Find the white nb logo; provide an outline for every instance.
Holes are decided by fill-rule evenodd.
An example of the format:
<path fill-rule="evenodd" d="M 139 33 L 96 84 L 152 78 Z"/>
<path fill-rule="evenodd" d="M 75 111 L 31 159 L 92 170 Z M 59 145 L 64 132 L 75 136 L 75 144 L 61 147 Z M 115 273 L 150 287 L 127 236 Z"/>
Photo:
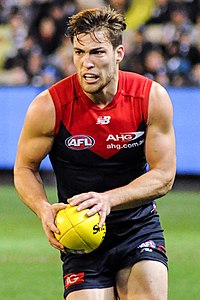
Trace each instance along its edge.
<path fill-rule="evenodd" d="M 111 116 L 99 116 L 97 120 L 96 124 L 104 124 L 102 125 L 106 124 L 109 124 L 110 122 Z"/>

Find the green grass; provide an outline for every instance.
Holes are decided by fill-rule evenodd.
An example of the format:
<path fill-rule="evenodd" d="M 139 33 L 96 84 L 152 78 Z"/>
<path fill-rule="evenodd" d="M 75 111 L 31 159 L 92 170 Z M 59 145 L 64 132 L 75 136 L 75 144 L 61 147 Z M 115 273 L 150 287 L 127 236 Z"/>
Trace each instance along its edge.
<path fill-rule="evenodd" d="M 185 192 L 172 192 L 166 196 L 165 196 L 163 200 L 158 201 L 158 207 L 161 218 L 162 224 L 165 230 L 165 236 L 167 241 L 167 245 L 169 260 L 169 300 L 200 300 L 200 287 L 199 283 L 200 269 L 200 212 L 199 206 L 200 204 L 199 193 Z"/>
<path fill-rule="evenodd" d="M 63 299 L 62 294 L 63 292 L 61 266 L 58 251 L 50 246 L 43 232 L 40 221 L 38 219 L 19 199 L 13 187 L 0 187 L 0 230 L 1 234 L 0 253 L 0 298 L 6 300 L 25 300 L 29 299 L 34 300 L 56 300 Z M 52 189 L 49 189 L 48 194 L 52 202 L 55 195 Z"/>
<path fill-rule="evenodd" d="M 0 186 L 0 234 L 1 238 L 0 247 L 0 298 L 6 300 L 61 300 L 63 291 L 61 265 L 59 257 L 59 252 L 51 247 L 48 243 L 44 234 L 39 220 L 19 199 L 13 187 L 9 186 Z M 157 202 L 162 224 L 165 230 L 169 260 L 169 300 L 199 300 L 200 286 L 199 287 L 200 265 L 200 233 L 199 210 L 199 194 L 188 192 L 172 192 Z M 48 186 L 47 193 L 51 202 L 55 202 L 56 196 L 55 189 Z"/>

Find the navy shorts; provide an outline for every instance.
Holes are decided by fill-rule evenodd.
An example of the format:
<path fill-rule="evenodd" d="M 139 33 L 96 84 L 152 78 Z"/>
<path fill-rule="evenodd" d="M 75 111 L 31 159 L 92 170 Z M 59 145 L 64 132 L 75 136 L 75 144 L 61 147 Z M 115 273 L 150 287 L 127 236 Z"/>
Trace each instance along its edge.
<path fill-rule="evenodd" d="M 133 265 L 142 260 L 149 260 L 161 262 L 167 267 L 168 260 L 166 254 L 164 236 L 154 202 L 152 203 L 137 209 L 112 212 L 107 218 L 106 224 L 107 228 L 106 236 L 100 247 L 94 251 L 88 254 L 75 254 L 69 253 L 60 255 L 63 262 L 64 295 L 65 299 L 70 292 L 85 289 L 104 288 L 115 287 L 115 280 L 117 272 L 122 269 Z"/>

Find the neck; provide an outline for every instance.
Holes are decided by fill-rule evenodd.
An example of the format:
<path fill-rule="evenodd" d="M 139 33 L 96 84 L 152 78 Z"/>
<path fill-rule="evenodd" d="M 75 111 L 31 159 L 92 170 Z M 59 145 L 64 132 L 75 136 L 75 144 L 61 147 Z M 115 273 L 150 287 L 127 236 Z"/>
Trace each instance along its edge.
<path fill-rule="evenodd" d="M 117 92 L 118 88 L 118 73 L 117 71 L 116 75 L 109 84 L 104 87 L 101 91 L 93 94 L 89 93 L 85 93 L 89 99 L 101 108 L 102 108 L 108 105 L 113 99 Z"/>

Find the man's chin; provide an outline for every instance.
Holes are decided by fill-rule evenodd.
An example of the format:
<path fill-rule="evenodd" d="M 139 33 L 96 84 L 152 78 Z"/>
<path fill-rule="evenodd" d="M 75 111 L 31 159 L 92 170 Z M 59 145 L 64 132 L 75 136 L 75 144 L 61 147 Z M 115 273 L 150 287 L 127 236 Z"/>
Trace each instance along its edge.
<path fill-rule="evenodd" d="M 83 90 L 86 94 L 90 94 L 93 95 L 101 93 L 103 89 L 102 87 L 96 88 L 98 87 L 94 88 L 90 87 L 92 88 L 83 88 Z"/>

